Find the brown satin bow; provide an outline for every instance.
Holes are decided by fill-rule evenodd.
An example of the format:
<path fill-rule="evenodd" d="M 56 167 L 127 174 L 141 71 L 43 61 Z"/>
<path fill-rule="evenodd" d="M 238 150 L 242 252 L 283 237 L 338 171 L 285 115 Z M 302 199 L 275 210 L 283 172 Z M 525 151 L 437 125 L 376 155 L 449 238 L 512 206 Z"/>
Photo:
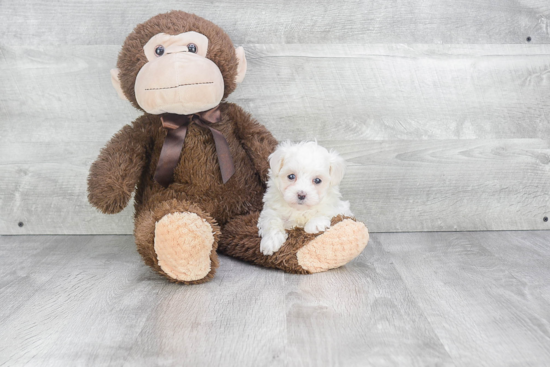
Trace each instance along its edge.
<path fill-rule="evenodd" d="M 174 181 L 173 175 L 182 151 L 188 127 L 193 122 L 199 126 L 204 128 L 208 128 L 212 133 L 214 140 L 223 182 L 225 184 L 235 172 L 227 141 L 221 132 L 207 125 L 209 123 L 218 123 L 221 119 L 221 113 L 218 105 L 212 109 L 194 114 L 189 115 L 165 114 L 161 116 L 162 125 L 168 131 L 164 141 L 155 173 L 154 178 L 162 186 L 166 187 Z"/>

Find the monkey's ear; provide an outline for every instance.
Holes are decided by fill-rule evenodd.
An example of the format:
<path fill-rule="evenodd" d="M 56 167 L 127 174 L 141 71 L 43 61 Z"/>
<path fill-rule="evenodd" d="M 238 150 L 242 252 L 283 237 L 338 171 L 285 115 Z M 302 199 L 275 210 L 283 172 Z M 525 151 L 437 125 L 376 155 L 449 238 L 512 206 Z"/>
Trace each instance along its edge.
<path fill-rule="evenodd" d="M 124 94 L 122 90 L 120 81 L 119 76 L 119 70 L 120 69 L 116 68 L 110 70 L 111 77 L 111 81 L 113 86 L 117 92 L 118 95 L 121 99 L 128 100 L 126 96 Z"/>
<path fill-rule="evenodd" d="M 235 50 L 238 61 L 238 64 L 237 75 L 235 79 L 236 83 L 241 83 L 243 80 L 245 76 L 247 68 L 247 62 L 246 60 L 244 48 L 240 46 L 235 49 Z"/>

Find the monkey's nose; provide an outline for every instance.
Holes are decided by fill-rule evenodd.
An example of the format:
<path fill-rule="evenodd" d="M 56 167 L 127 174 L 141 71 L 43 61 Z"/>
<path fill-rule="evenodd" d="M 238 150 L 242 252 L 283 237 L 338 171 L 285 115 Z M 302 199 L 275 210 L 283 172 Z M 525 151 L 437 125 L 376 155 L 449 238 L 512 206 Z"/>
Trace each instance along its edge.
<path fill-rule="evenodd" d="M 306 198 L 307 194 L 305 192 L 301 191 L 300 190 L 297 194 L 299 200 L 304 200 Z"/>

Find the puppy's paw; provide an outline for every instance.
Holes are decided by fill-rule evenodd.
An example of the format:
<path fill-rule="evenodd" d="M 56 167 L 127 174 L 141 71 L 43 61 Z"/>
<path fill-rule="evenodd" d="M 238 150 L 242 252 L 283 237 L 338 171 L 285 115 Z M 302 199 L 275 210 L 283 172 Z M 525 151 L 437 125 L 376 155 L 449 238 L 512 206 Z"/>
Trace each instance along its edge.
<path fill-rule="evenodd" d="M 317 233 L 323 231 L 324 231 L 329 228 L 331 223 L 331 219 L 327 217 L 316 217 L 311 219 L 305 224 L 304 231 L 308 233 Z"/>
<path fill-rule="evenodd" d="M 262 238 L 260 245 L 260 251 L 265 255 L 271 255 L 275 252 L 279 250 L 286 240 L 287 238 L 287 233 L 283 231 L 273 231 L 267 235 Z"/>

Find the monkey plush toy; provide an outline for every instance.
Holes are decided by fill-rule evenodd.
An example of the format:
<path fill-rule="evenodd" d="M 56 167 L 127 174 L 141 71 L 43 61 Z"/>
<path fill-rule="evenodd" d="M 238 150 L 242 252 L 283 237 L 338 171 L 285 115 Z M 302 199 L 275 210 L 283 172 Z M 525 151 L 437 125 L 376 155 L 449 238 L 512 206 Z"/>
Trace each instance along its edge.
<path fill-rule="evenodd" d="M 192 284 L 204 283 L 212 278 L 218 265 L 217 251 L 248 262 L 289 272 L 305 274 L 323 271 L 344 265 L 360 253 L 368 241 L 367 227 L 351 218 L 333 217 L 331 229 L 317 234 L 309 234 L 300 229 L 290 229 L 288 239 L 280 250 L 269 257 L 261 253 L 257 224 L 269 168 L 268 158 L 278 143 L 272 135 L 238 106 L 224 101 L 244 77 L 247 67 L 243 47 L 235 48 L 227 34 L 213 23 L 194 15 L 179 11 L 158 15 L 137 26 L 124 42 L 117 63 L 118 68 L 111 71 L 112 82 L 120 96 L 145 113 L 131 124 L 123 127 L 102 150 L 90 169 L 88 180 L 88 199 L 91 204 L 105 213 L 117 213 L 124 209 L 135 189 L 135 239 L 138 251 L 147 265 L 173 282 Z"/>

